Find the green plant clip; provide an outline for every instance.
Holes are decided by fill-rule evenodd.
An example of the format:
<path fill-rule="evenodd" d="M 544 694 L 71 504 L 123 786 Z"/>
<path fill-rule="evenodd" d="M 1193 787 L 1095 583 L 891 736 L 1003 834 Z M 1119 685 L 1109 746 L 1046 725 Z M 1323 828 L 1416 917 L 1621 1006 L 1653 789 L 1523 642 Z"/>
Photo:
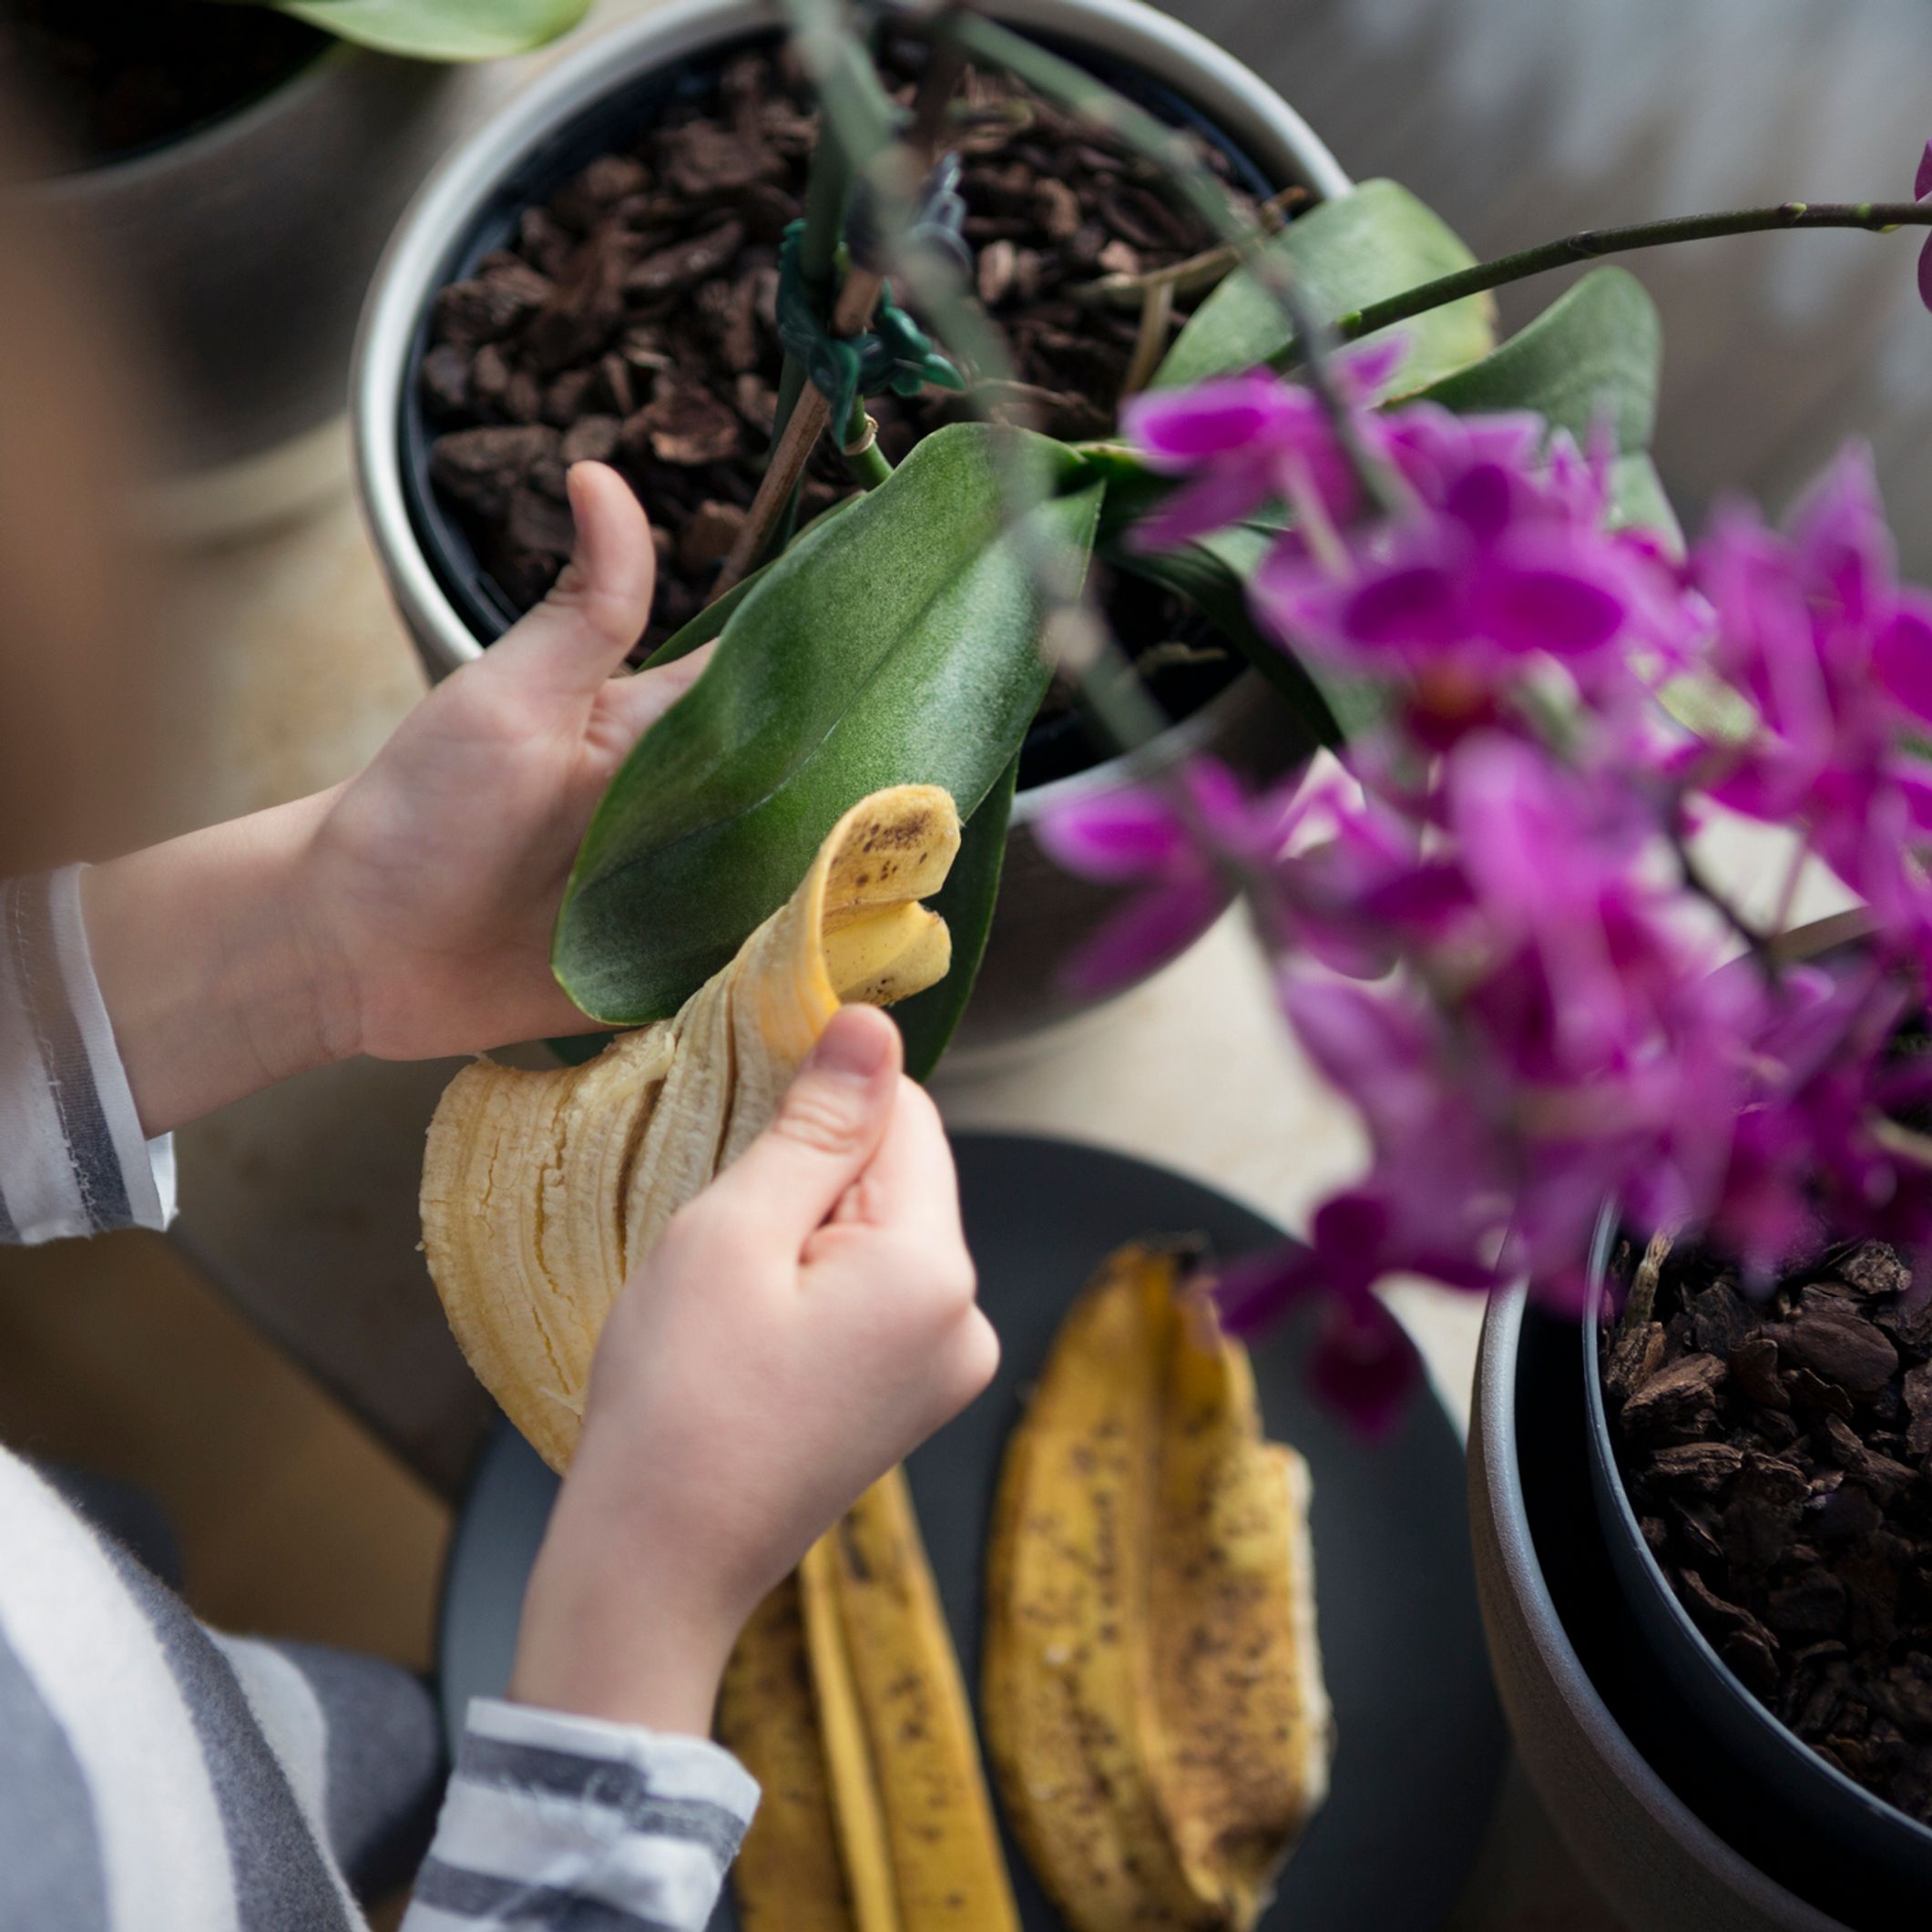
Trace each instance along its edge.
<path fill-rule="evenodd" d="M 855 396 L 892 393 L 909 397 L 928 383 L 956 391 L 966 389 L 964 376 L 892 298 L 889 285 L 882 286 L 873 329 L 852 338 L 830 335 L 823 317 L 806 285 L 798 263 L 804 223 L 795 220 L 787 227 L 781 246 L 777 323 L 782 345 L 832 404 L 832 420 L 842 426 L 849 417 Z"/>

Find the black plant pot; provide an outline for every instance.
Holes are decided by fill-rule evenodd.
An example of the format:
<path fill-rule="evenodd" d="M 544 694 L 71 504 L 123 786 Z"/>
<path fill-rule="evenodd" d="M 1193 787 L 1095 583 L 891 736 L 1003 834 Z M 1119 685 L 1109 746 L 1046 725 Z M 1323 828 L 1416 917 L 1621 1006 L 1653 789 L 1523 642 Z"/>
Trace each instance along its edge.
<path fill-rule="evenodd" d="M 1601 1381 L 1600 1339 L 1610 1262 L 1619 1230 L 1608 1212 L 1598 1226 L 1590 1263 L 1590 1298 L 1580 1349 L 1590 1487 L 1614 1580 L 1643 1656 L 1669 1683 L 1765 1831 L 1781 1840 L 1792 1872 L 1805 1895 L 1825 1901 L 1851 1924 L 1889 1926 L 1932 1908 L 1932 1831 L 1862 1786 L 1810 1749 L 1745 1687 L 1691 1618 L 1641 1533 L 1617 1458 Z"/>
<path fill-rule="evenodd" d="M 1619 1586 L 1591 1508 L 1579 1324 L 1530 1307 L 1521 1289 L 1496 1297 L 1485 1324 L 1469 1444 L 1469 1497 L 1479 1601 L 1497 1683 L 1526 1772 L 1566 1846 L 1595 1886 L 1630 1925 L 1645 1932 L 1848 1932 L 1855 1922 L 1801 1893 L 1792 1864 L 1793 1838 L 1759 1812 L 1739 1781 L 1737 1768 L 1653 1662 Z"/>

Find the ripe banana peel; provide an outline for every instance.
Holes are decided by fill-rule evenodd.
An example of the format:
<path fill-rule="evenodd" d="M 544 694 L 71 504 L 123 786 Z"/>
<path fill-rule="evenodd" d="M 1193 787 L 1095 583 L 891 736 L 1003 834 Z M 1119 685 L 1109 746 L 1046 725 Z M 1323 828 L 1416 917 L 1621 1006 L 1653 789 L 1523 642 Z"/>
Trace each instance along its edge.
<path fill-rule="evenodd" d="M 869 1489 L 765 1604 L 740 1641 L 720 1697 L 719 1736 L 762 1782 L 767 1794 L 733 1874 L 734 1896 L 746 1932 L 1016 1932 L 1018 1925 L 977 1750 L 972 1714 L 902 1472 L 895 1469 Z"/>
<path fill-rule="evenodd" d="M 481 1061 L 461 1071 L 444 1094 L 429 1130 L 420 1196 L 424 1251 L 452 1329 L 473 1369 L 550 1467 L 562 1471 L 576 1447 L 592 1355 L 606 1316 L 624 1282 L 674 1214 L 769 1124 L 790 1081 L 842 1002 L 893 1003 L 938 981 L 951 962 L 946 923 L 920 904 L 943 883 L 959 844 L 960 824 L 951 796 L 937 787 L 905 785 L 876 792 L 853 807 L 834 825 L 797 891 L 671 1018 L 625 1035 L 583 1067 L 532 1073 Z"/>
<path fill-rule="evenodd" d="M 845 1876 L 826 1753 L 821 1734 L 799 1576 L 794 1573 L 768 1596 L 742 1631 L 725 1671 L 717 1712 L 717 1733 L 761 1785 L 761 1803 L 733 1868 L 732 1884 L 742 1932 L 855 1932 L 859 1923 Z"/>
<path fill-rule="evenodd" d="M 1175 1251 L 1137 1244 L 1113 1255 L 1069 1314 L 1003 1463 L 988 1560 L 982 1712 L 1007 1818 L 1041 1881 L 1075 1932 L 1251 1927 L 1267 1903 L 1278 1868 L 1325 1794 L 1332 1725 L 1315 1639 L 1305 1463 L 1291 1448 L 1264 1442 L 1246 1352 L 1220 1334 L 1209 1301 L 1181 1292 L 1182 1260 Z"/>

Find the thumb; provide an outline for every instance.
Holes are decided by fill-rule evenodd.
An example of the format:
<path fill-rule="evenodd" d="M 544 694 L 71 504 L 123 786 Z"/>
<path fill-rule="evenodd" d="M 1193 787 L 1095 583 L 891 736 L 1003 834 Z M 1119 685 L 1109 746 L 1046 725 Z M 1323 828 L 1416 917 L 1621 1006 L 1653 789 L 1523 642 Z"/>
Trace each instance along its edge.
<path fill-rule="evenodd" d="M 800 1246 L 826 1221 L 848 1189 L 867 1168 L 884 1136 L 895 1101 L 903 1057 L 898 1028 L 873 1007 L 844 1007 L 835 1015 L 786 1093 L 774 1119 L 714 1185 L 713 1191 L 755 1203 L 758 1219 Z"/>
<path fill-rule="evenodd" d="M 547 596 L 486 653 L 484 662 L 557 695 L 591 699 L 618 670 L 649 621 L 655 584 L 656 553 L 644 509 L 624 480 L 606 465 L 585 462 L 572 466 L 566 478 L 576 532 L 574 555 Z"/>

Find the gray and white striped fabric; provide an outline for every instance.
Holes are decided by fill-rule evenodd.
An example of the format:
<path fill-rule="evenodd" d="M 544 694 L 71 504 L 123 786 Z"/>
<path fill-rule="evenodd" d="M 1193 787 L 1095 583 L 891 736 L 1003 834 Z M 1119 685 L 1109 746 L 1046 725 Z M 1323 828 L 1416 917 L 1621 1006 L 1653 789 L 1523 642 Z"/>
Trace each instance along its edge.
<path fill-rule="evenodd" d="M 438 1717 L 427 1687 L 399 1667 L 344 1653 L 216 1636 L 114 1541 L 94 1530 L 35 1469 L 0 1450 L 0 1929 L 25 1932 L 353 1932 L 366 1926 L 356 1896 L 380 1896 L 415 1864 L 442 1791 L 441 1813 L 403 1926 L 407 1932 L 696 1932 L 706 1924 L 757 1798 L 756 1784 L 715 1744 L 491 1701 L 474 1704 L 455 1773 L 443 1790 Z"/>
<path fill-rule="evenodd" d="M 444 1784 L 438 1718 L 428 1687 L 397 1666 L 319 1649 L 215 1636 L 169 1590 L 18 1457 L 0 1448 L 0 1932 L 351 1932 L 366 1925 L 359 1904 L 408 1877 L 434 1824 L 404 1932 L 700 1932 L 758 1800 L 754 1781 L 715 1743 L 491 1701 L 473 1705 L 455 1774 Z M 38 1241 L 129 1225 L 165 1226 L 174 1206 L 171 1149 L 144 1140 L 88 960 L 76 872 L 0 885 L 0 1239 Z"/>
<path fill-rule="evenodd" d="M 34 1242 L 128 1227 L 165 1228 L 174 1216 L 175 1180 L 172 1139 L 145 1140 L 91 964 L 81 916 L 78 865 L 51 874 L 0 884 L 0 1242 Z"/>

